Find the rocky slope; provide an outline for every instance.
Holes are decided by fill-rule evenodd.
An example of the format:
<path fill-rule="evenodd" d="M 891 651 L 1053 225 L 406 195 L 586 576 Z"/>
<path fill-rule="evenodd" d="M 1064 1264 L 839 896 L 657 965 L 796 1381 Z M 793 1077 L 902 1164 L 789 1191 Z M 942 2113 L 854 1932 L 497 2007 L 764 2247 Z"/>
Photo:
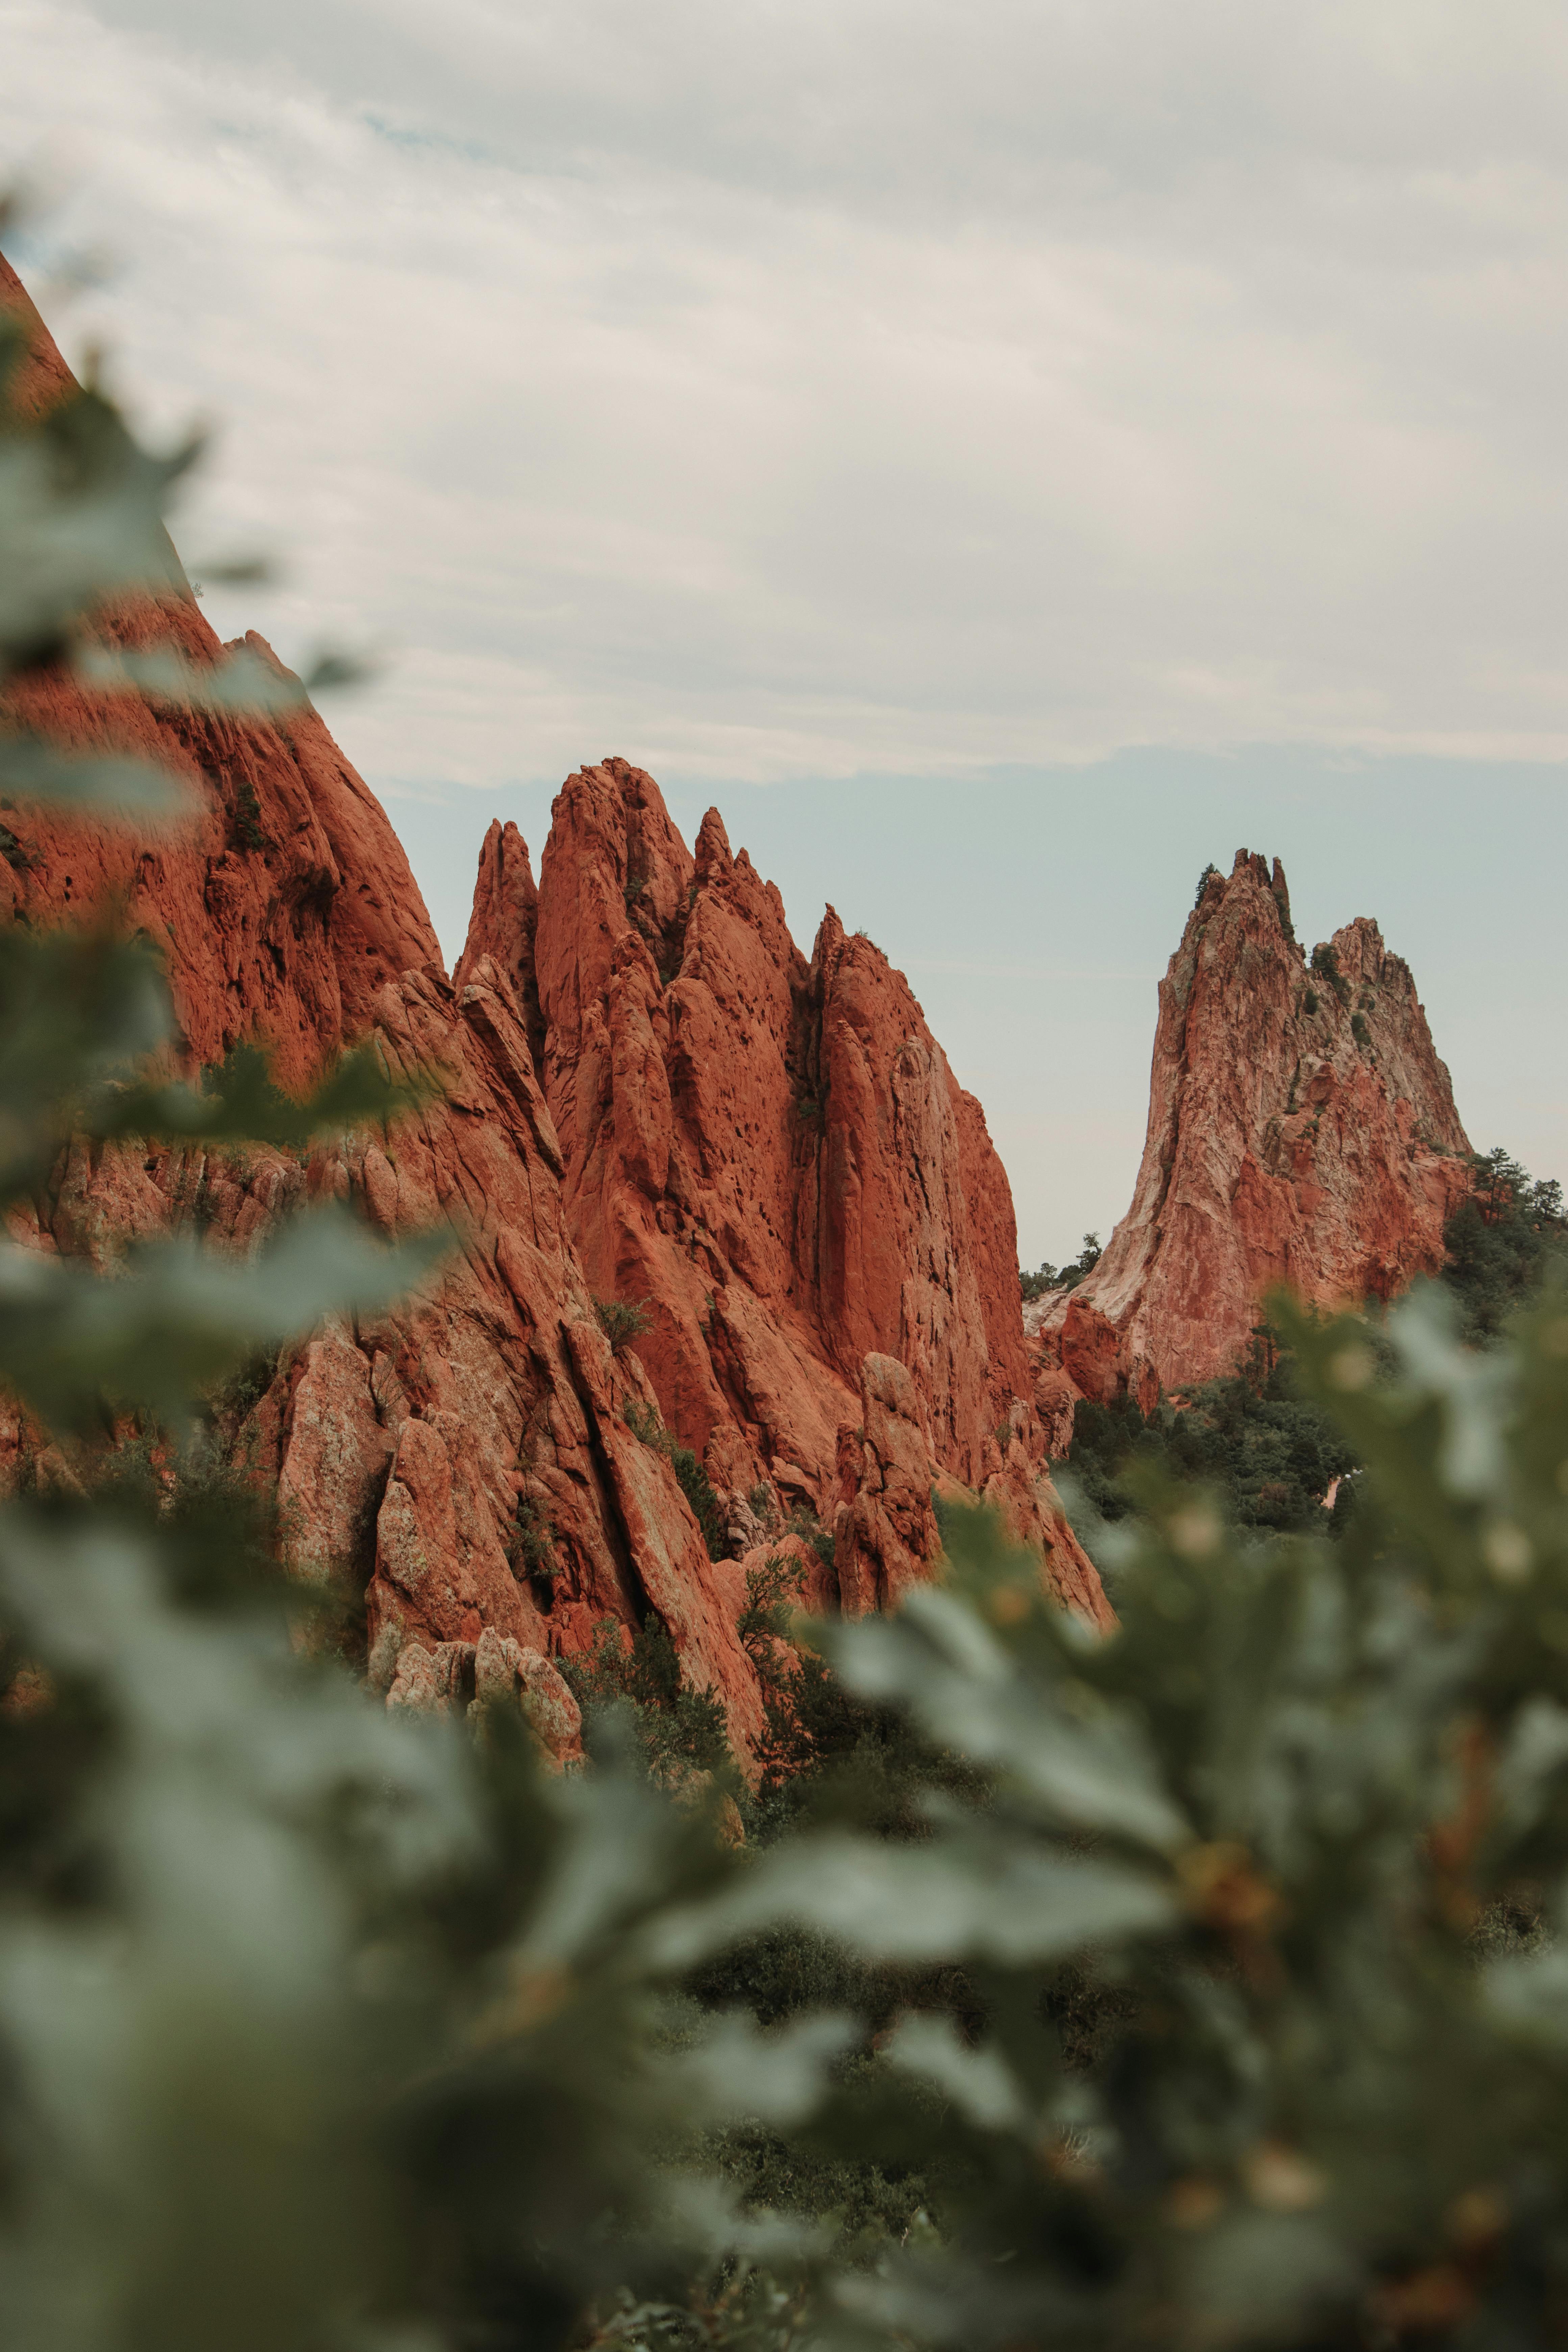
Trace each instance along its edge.
<path fill-rule="evenodd" d="M 1178 1389 L 1232 1369 L 1246 1353 L 1265 1291 L 1279 1283 L 1321 1306 L 1387 1297 L 1443 1264 L 1443 1222 L 1468 1188 L 1469 1147 L 1407 965 L 1385 948 L 1375 922 L 1358 917 L 1308 957 L 1295 939 L 1282 868 L 1242 850 L 1228 877 L 1210 874 L 1160 987 L 1146 1141 L 1132 1202 L 1091 1275 L 1074 1289 L 1039 1300 L 1025 1317 L 1039 1345 L 1043 1402 Z"/>
<path fill-rule="evenodd" d="M 283 1552 L 300 1575 L 345 1574 L 366 1591 L 371 1673 L 400 1702 L 517 1684 L 558 1753 L 572 1751 L 575 1710 L 551 1659 L 584 1647 L 601 1618 L 663 1620 L 693 1681 L 720 1690 L 742 1748 L 761 1724 L 756 1683 L 737 1633 L 749 1548 L 775 1539 L 791 1506 L 809 1506 L 834 1540 L 796 1547 L 823 1604 L 868 1607 L 931 1565 L 933 1475 L 987 1489 L 1039 1551 L 1055 1591 L 1100 1622 L 1106 1604 L 1049 1489 L 1018 1324 L 1010 1198 L 977 1107 L 957 1089 L 901 978 L 831 921 L 809 966 L 789 942 L 780 902 L 709 816 L 691 858 L 648 779 L 616 761 L 571 780 L 560 798 L 537 891 L 516 830 L 493 828 L 482 850 L 468 948 L 448 982 L 419 893 L 386 815 L 308 707 L 283 722 L 214 717 L 81 688 L 56 670 L 29 681 L 19 715 L 66 742 L 131 749 L 177 769 L 195 796 L 190 822 L 157 841 L 9 812 L 0 866 L 0 917 L 65 919 L 111 898 L 163 947 L 193 1066 L 258 1035 L 288 1083 L 301 1082 L 348 1041 L 375 1034 L 393 1066 L 434 1066 L 446 1082 L 442 1102 L 304 1164 L 276 1154 L 68 1153 L 21 1237 L 111 1265 L 126 1238 L 184 1223 L 240 1250 L 297 1200 L 347 1196 L 389 1235 L 450 1218 L 458 1243 L 429 1293 L 374 1325 L 330 1327 L 223 1408 L 224 1439 L 279 1496 Z M 731 1559 L 713 1560 L 658 1434 L 660 1423 L 703 1454 L 728 1516 Z M 107 625 L 128 641 L 168 628 L 197 665 L 221 654 L 171 554 L 170 600 Z M 610 1348 L 594 1297 L 650 1300 L 642 1350 Z M 71 382 L 31 310 L 35 396 L 59 397 Z M 13 1480 L 40 1459 L 36 1435 L 0 1414 L 0 1462 Z"/>

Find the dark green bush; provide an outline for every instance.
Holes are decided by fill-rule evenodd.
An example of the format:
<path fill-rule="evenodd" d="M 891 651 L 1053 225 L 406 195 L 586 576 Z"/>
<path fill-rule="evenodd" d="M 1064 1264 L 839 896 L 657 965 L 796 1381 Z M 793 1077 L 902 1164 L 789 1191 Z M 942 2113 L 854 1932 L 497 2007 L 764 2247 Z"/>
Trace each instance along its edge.
<path fill-rule="evenodd" d="M 815 1508 L 806 1501 L 799 1501 L 792 1506 L 785 1521 L 785 1530 L 808 1544 L 825 1569 L 831 1572 L 836 1561 L 836 1540 L 831 1529 L 824 1527 Z"/>
<path fill-rule="evenodd" d="M 665 1455 L 698 1522 L 710 1558 L 716 1560 L 729 1557 L 729 1538 L 724 1513 L 716 1490 L 694 1451 L 679 1443 L 659 1420 L 652 1408 L 630 1398 L 624 1408 L 626 1423 L 642 1442 Z"/>
<path fill-rule="evenodd" d="M 1552 1265 L 1568 1253 L 1568 1219 L 1564 1216 L 1562 1186 L 1555 1180 L 1535 1180 L 1500 1146 L 1472 1161 L 1472 1190 L 1447 1219 L 1443 1234 L 1447 1261 L 1443 1279 L 1460 1302 L 1462 1336 L 1470 1346 L 1496 1342 L 1509 1316 L 1535 1297 Z"/>
<path fill-rule="evenodd" d="M 594 1303 L 595 1316 L 615 1353 L 618 1355 L 632 1346 L 649 1328 L 650 1317 L 647 1300 L 627 1301 L 616 1298 L 603 1299 L 595 1297 Z"/>
<path fill-rule="evenodd" d="M 1068 1465 L 1079 1494 L 1094 1513 L 1112 1524 L 1141 1511 L 1149 1473 L 1182 1482 L 1201 1482 L 1216 1492 L 1237 1526 L 1305 1532 L 1323 1524 L 1329 1485 L 1356 1467 L 1355 1456 L 1320 1404 L 1300 1394 L 1293 1356 L 1268 1328 L 1260 1328 L 1246 1371 L 1184 1391 L 1180 1405 L 1163 1399 L 1147 1420 L 1131 1397 L 1106 1407 L 1086 1400 L 1077 1405 Z"/>
<path fill-rule="evenodd" d="M 730 1550 L 724 1514 L 717 1493 L 694 1451 L 672 1440 L 668 1444 L 668 1454 L 674 1475 L 697 1519 L 710 1558 L 716 1560 L 727 1558 Z"/>
<path fill-rule="evenodd" d="M 270 846 L 270 840 L 262 824 L 260 803 L 253 784 L 248 778 L 241 778 L 237 787 L 230 825 L 230 847 L 245 852 L 257 852 Z"/>
<path fill-rule="evenodd" d="M 1349 986 L 1339 970 L 1336 951 L 1331 943 L 1322 942 L 1314 947 L 1310 967 L 1328 982 L 1342 1005 L 1348 1009 L 1350 1001 Z"/>
<path fill-rule="evenodd" d="M 521 1494 L 514 1506 L 511 1533 L 507 1547 L 508 1562 L 515 1568 L 521 1566 L 525 1576 L 547 1587 L 552 1584 L 559 1571 L 554 1546 L 555 1528 L 535 1498 Z"/>
<path fill-rule="evenodd" d="M 1020 1291 L 1025 1301 L 1036 1299 L 1055 1289 L 1074 1287 L 1094 1269 L 1101 1254 L 1101 1246 L 1098 1234 L 1087 1233 L 1078 1259 L 1057 1266 L 1047 1261 L 1033 1271 L 1020 1270 Z"/>
<path fill-rule="evenodd" d="M 584 1707 L 589 1710 L 623 1701 L 631 1710 L 637 1738 L 649 1769 L 660 1777 L 679 1779 L 686 1771 L 716 1771 L 730 1762 L 727 1720 L 721 1700 L 710 1688 L 700 1691 L 684 1683 L 679 1659 L 668 1629 L 657 1617 L 650 1616 L 628 1633 L 618 1620 L 601 1620 L 592 1650 L 563 1658 L 562 1670 Z"/>

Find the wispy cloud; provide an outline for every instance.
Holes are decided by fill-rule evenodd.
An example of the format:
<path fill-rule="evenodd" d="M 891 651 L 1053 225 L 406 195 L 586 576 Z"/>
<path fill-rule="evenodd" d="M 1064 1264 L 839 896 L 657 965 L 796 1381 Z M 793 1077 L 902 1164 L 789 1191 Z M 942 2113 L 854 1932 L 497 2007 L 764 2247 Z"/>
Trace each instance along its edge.
<path fill-rule="evenodd" d="M 1300 742 L 1541 759 L 1568 751 L 1568 696 L 1555 622 L 1565 477 L 1558 410 L 1568 170 L 1561 138 L 1568 23 L 1524 0 L 1259 9 L 1255 0 L 1112 0 L 1094 10 L 1041 0 L 830 0 L 781 11 L 745 0 L 277 0 L 259 12 L 163 0 L 0 0 L 0 144 L 15 157 L 58 127 L 85 169 L 67 226 L 119 243 L 123 277 L 86 315 L 112 334 L 131 381 L 160 413 L 195 405 L 229 425 L 200 527 L 300 548 L 297 590 L 273 607 L 279 634 L 350 625 L 403 650 L 393 685 L 355 728 L 364 759 L 416 781 L 553 774 L 610 743 L 692 776 L 772 778 L 1090 759 L 1127 743 Z"/>

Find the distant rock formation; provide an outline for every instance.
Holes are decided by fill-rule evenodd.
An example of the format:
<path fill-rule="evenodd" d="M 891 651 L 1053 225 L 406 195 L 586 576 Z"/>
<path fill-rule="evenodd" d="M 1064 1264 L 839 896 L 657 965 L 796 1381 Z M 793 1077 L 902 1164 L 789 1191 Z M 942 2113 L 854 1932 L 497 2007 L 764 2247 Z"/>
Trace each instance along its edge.
<path fill-rule="evenodd" d="M 1160 988 L 1147 1137 L 1132 1202 L 1091 1274 L 1071 1291 L 1049 1294 L 1025 1311 L 1039 1350 L 1040 1411 L 1062 1391 L 1104 1402 L 1130 1391 L 1142 1400 L 1232 1370 L 1247 1353 L 1266 1290 L 1280 1283 L 1321 1307 L 1387 1298 L 1444 1263 L 1443 1223 L 1469 1187 L 1469 1147 L 1407 965 L 1386 950 L 1375 922 L 1358 917 L 1307 958 L 1295 939 L 1283 869 L 1243 849 L 1228 877 L 1208 877 Z"/>

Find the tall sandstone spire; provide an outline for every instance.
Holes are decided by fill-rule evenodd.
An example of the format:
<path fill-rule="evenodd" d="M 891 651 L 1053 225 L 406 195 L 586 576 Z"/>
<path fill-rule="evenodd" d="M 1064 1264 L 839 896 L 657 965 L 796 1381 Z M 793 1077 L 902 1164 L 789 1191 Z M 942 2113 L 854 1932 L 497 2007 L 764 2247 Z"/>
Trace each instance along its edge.
<path fill-rule="evenodd" d="M 1318 1306 L 1389 1297 L 1444 1263 L 1443 1223 L 1469 1187 L 1469 1147 L 1407 964 L 1386 950 L 1375 921 L 1358 917 L 1307 958 L 1295 938 L 1282 867 L 1242 849 L 1228 877 L 1210 872 L 1160 986 L 1147 1136 L 1131 1205 L 1089 1276 L 1072 1292 L 1051 1295 L 1026 1316 L 1077 1392 L 1104 1402 L 1130 1389 L 1147 1403 L 1160 1385 L 1178 1389 L 1232 1370 L 1247 1351 L 1266 1291 L 1281 1283 Z"/>
<path fill-rule="evenodd" d="M 484 845 L 459 980 L 483 958 L 508 974 L 531 1021 L 546 1099 L 562 1146 L 566 1225 L 597 1297 L 642 1306 L 648 1326 L 637 1346 L 669 1423 L 728 1499 L 737 1545 L 747 1538 L 751 1490 L 809 1506 L 839 1532 L 835 1570 L 841 1597 L 854 1606 L 889 1598 L 933 1558 L 932 1475 L 986 1494 L 1044 1554 L 1064 1598 L 1100 1614 L 1098 1590 L 1042 1474 L 1046 1435 L 1029 1401 L 1032 1378 L 1019 1318 L 1012 1196 L 977 1102 L 958 1087 L 903 976 L 829 908 L 808 961 L 791 940 L 779 894 L 730 843 L 717 810 L 705 815 L 693 856 L 676 831 L 652 777 L 614 758 L 571 776 L 555 801 L 537 888 L 516 828 L 493 824 Z"/>

